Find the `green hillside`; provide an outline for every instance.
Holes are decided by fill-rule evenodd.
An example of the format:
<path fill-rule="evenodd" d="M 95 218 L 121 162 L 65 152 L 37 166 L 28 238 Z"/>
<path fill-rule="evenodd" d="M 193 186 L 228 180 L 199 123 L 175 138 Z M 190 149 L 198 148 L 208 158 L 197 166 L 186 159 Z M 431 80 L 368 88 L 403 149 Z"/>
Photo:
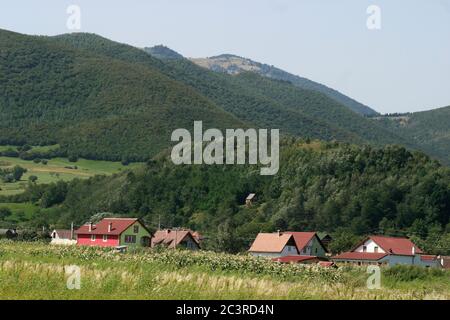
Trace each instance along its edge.
<path fill-rule="evenodd" d="M 234 55 L 226 54 L 208 58 L 193 58 L 191 60 L 201 66 L 217 72 L 223 72 L 231 74 L 238 74 L 242 72 L 251 71 L 272 79 L 287 81 L 302 89 L 310 90 L 322 93 L 339 103 L 360 114 L 365 115 L 377 115 L 378 112 L 333 89 L 321 84 L 299 76 L 294 75 L 285 71 L 270 65 L 264 64 Z M 169 58 L 170 54 L 165 51 L 160 51 L 159 47 L 149 48 L 149 52 L 161 56 L 166 52 Z"/>
<path fill-rule="evenodd" d="M 375 122 L 352 112 L 332 99 L 321 93 L 300 89 L 287 82 L 273 81 L 253 73 L 253 78 L 246 76 L 236 78 L 230 75 L 213 72 L 200 67 L 166 47 L 146 48 L 147 54 L 142 50 L 123 44 L 117 43 L 93 34 L 71 34 L 59 36 L 53 39 L 78 48 L 126 61 L 157 69 L 161 72 L 175 80 L 191 87 L 212 101 L 218 106 L 246 122 L 261 127 L 279 128 L 286 134 L 328 140 L 336 140 L 360 143 L 364 142 L 385 143 L 406 143 L 391 133 L 386 131 Z M 289 98 L 278 99 L 285 94 L 290 94 Z M 165 59 L 161 60 L 152 57 L 155 52 L 157 57 Z M 269 89 L 273 94 L 266 93 Z"/>
<path fill-rule="evenodd" d="M 393 133 L 411 141 L 427 153 L 441 160 L 446 164 L 450 164 L 450 107 L 445 107 L 428 111 L 404 114 L 379 117 L 375 118 L 388 129 L 392 130 Z"/>
<path fill-rule="evenodd" d="M 0 144 L 20 145 L 25 143 L 35 145 L 48 145 L 57 143 L 68 155 L 72 154 L 91 159 L 118 160 L 125 158 L 132 160 L 145 160 L 169 146 L 171 132 L 177 128 L 191 128 L 194 120 L 204 120 L 206 126 L 222 128 L 244 127 L 243 123 L 216 106 L 209 100 L 191 88 L 171 79 L 150 66 L 145 67 L 73 47 L 46 37 L 27 36 L 7 31 L 0 31 L 0 130 Z"/>
<path fill-rule="evenodd" d="M 412 153 L 400 147 L 372 148 L 333 143 L 285 141 L 282 147 L 279 173 L 274 176 L 260 176 L 257 168 L 250 166 L 174 166 L 168 158 L 150 162 L 144 167 L 110 177 L 96 177 L 85 181 L 77 180 L 66 185 L 40 186 L 31 186 L 23 195 L 4 200 L 11 202 L 33 202 L 44 208 L 53 208 L 52 215 L 40 214 L 27 223 L 37 224 L 44 222 L 51 225 L 68 226 L 72 220 L 81 225 L 97 212 L 107 212 L 143 218 L 149 226 L 156 228 L 160 222 L 165 227 L 189 227 L 206 234 L 215 243 L 224 243 L 218 250 L 237 251 L 245 249 L 259 231 L 294 230 L 321 230 L 334 233 L 338 250 L 353 245 L 358 236 L 376 233 L 413 236 L 426 251 L 448 254 L 450 224 L 450 169 L 441 166 L 421 153 Z M 246 196 L 252 192 L 257 193 L 258 203 L 249 209 L 244 206 Z"/>

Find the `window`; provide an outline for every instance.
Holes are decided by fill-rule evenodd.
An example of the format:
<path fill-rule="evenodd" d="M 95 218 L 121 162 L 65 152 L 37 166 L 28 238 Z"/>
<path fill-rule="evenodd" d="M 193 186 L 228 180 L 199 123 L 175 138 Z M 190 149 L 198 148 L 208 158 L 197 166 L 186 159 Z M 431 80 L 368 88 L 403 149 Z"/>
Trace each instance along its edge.
<path fill-rule="evenodd" d="M 134 233 L 139 233 L 139 226 L 137 225 L 136 224 L 133 228 Z"/>
<path fill-rule="evenodd" d="M 107 242 L 108 238 L 108 235 L 103 235 L 103 242 Z"/>
<path fill-rule="evenodd" d="M 377 246 L 374 247 L 374 252 L 377 253 L 378 253 L 379 247 Z"/>
<path fill-rule="evenodd" d="M 91 237 L 91 241 L 96 241 L 96 235 L 92 234 Z"/>
<path fill-rule="evenodd" d="M 367 252 L 367 247 L 365 246 L 363 246 L 363 252 Z"/>
<path fill-rule="evenodd" d="M 134 235 L 126 235 L 125 238 L 125 243 L 136 243 L 136 236 Z"/>

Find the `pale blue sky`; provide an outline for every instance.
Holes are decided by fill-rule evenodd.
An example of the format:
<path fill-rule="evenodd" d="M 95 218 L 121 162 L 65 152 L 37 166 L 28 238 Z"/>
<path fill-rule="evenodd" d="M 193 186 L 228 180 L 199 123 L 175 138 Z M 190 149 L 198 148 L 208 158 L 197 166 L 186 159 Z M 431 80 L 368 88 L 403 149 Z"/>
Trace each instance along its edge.
<path fill-rule="evenodd" d="M 109 0 L 42 0 L 38 1 L 6 0 L 0 3 L 0 28 L 28 34 L 54 35 L 69 32 L 66 27 L 67 5 L 76 4 L 81 7 L 82 31 L 96 33 L 111 39 L 141 47 L 164 44 L 188 57 L 201 57 L 227 53 L 232 53 L 277 66 L 288 71 L 328 85 L 364 103 L 381 112 L 400 112 L 426 110 L 450 105 L 450 0 L 340 0 L 178 0 L 117 1 Z M 381 30 L 371 31 L 366 28 L 367 7 L 374 4 L 381 8 Z"/>

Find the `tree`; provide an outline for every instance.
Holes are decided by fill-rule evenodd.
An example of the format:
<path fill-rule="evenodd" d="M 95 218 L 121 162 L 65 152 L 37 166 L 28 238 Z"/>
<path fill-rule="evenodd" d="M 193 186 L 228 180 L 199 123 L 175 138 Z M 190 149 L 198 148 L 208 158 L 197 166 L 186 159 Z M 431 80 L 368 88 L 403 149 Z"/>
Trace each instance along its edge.
<path fill-rule="evenodd" d="M 32 175 L 28 178 L 30 182 L 35 183 L 38 179 L 38 177 L 34 175 Z"/>
<path fill-rule="evenodd" d="M 10 216 L 12 214 L 10 209 L 5 207 L 1 207 L 3 208 L 0 208 L 0 219 L 5 219 L 5 218 Z"/>
<path fill-rule="evenodd" d="M 123 157 L 125 158 L 122 158 L 121 163 L 123 166 L 128 166 L 130 162 L 128 158 L 127 157 Z"/>
<path fill-rule="evenodd" d="M 78 155 L 72 154 L 68 157 L 69 162 L 77 162 L 78 160 Z"/>
<path fill-rule="evenodd" d="M 356 236 L 352 233 L 346 229 L 342 228 L 338 228 L 336 232 L 332 234 L 332 240 L 329 245 L 329 250 L 334 254 L 350 250 L 360 240 L 360 237 Z"/>
<path fill-rule="evenodd" d="M 15 166 L 13 169 L 12 174 L 15 181 L 20 181 L 21 177 L 23 176 L 23 174 L 27 172 L 27 169 L 23 168 L 19 166 Z"/>

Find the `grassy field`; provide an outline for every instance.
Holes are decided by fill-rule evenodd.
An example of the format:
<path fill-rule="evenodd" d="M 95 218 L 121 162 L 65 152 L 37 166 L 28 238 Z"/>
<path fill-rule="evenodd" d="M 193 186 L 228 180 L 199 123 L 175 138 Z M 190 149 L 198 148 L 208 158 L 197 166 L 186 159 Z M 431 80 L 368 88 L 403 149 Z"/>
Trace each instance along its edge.
<path fill-rule="evenodd" d="M 107 249 L 71 247 L 57 247 L 46 244 L 32 243 L 18 243 L 0 241 L 0 299 L 444 299 L 450 299 L 450 278 L 449 271 L 421 269 L 419 271 L 406 268 L 382 269 L 382 289 L 371 290 L 367 289 L 365 268 L 347 268 L 332 269 L 301 265 L 285 265 L 246 256 L 238 256 L 205 252 L 194 253 L 183 251 L 160 251 L 144 250 L 119 254 Z M 68 289 L 67 282 L 71 283 L 71 275 L 66 273 L 65 268 L 72 265 L 79 267 L 80 273 L 80 289 Z"/>
<path fill-rule="evenodd" d="M 76 162 L 70 162 L 64 158 L 56 158 L 48 160 L 47 164 L 33 162 L 12 157 L 0 157 L 0 168 L 6 168 L 18 165 L 27 169 L 27 173 L 23 175 L 21 181 L 10 183 L 5 183 L 0 180 L 0 195 L 11 195 L 21 193 L 28 182 L 28 178 L 32 175 L 38 177 L 37 183 L 48 183 L 55 182 L 59 180 L 63 180 L 67 181 L 76 178 L 86 178 L 100 174 L 108 175 L 130 168 L 141 165 L 139 164 L 132 164 L 125 166 L 118 162 L 101 161 L 81 159 Z"/>

